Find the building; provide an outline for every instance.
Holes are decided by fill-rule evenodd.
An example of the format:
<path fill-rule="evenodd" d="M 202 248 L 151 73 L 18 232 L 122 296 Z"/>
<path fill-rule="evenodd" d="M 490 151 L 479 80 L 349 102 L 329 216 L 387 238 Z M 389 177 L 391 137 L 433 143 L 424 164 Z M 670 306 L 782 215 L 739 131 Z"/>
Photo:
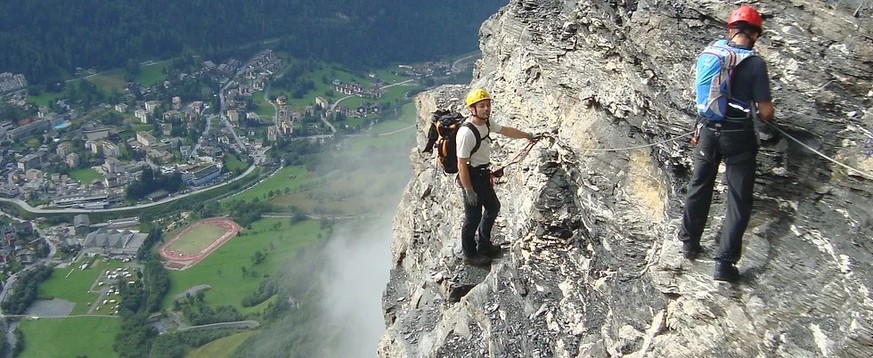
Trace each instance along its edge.
<path fill-rule="evenodd" d="M 174 158 L 173 154 L 166 150 L 158 149 L 149 149 L 146 153 L 147 157 L 151 159 L 159 164 L 162 164 L 172 162 Z"/>
<path fill-rule="evenodd" d="M 25 177 L 26 177 L 28 181 L 33 181 L 44 177 L 44 173 L 40 170 L 36 169 L 27 169 L 25 172 Z"/>
<path fill-rule="evenodd" d="M 83 130 L 83 135 L 87 141 L 95 141 L 107 138 L 109 135 L 109 128 L 94 128 L 96 129 Z"/>
<path fill-rule="evenodd" d="M 204 109 L 204 103 L 201 101 L 195 101 L 191 103 L 191 108 L 195 113 L 200 114 Z"/>
<path fill-rule="evenodd" d="M 218 177 L 221 172 L 221 168 L 213 164 L 207 164 L 182 173 L 182 179 L 188 184 L 194 186 L 201 186 Z"/>
<path fill-rule="evenodd" d="M 177 110 L 176 111 L 175 109 L 164 112 L 163 116 L 163 120 L 166 121 L 170 121 L 175 118 L 183 118 L 183 116 L 181 112 Z"/>
<path fill-rule="evenodd" d="M 158 144 L 157 140 L 154 136 L 149 133 L 145 132 L 137 132 L 136 135 L 136 139 L 137 141 L 145 146 L 153 146 Z"/>
<path fill-rule="evenodd" d="M 24 265 L 29 265 L 35 263 L 35 254 L 33 250 L 28 249 L 24 249 L 16 252 L 15 256 L 18 262 Z"/>
<path fill-rule="evenodd" d="M 122 113 L 126 113 L 127 109 L 128 109 L 128 105 L 124 103 L 119 103 L 114 106 L 114 109 L 118 112 Z"/>
<path fill-rule="evenodd" d="M 104 141 L 100 144 L 102 144 L 102 151 L 105 157 L 119 157 L 121 154 L 120 148 L 115 144 L 110 142 Z"/>
<path fill-rule="evenodd" d="M 88 234 L 84 241 L 83 248 L 102 251 L 105 254 L 113 256 L 126 256 L 135 255 L 149 234 L 137 233 L 127 230 L 122 231 L 111 229 L 102 228 Z"/>
<path fill-rule="evenodd" d="M 7 139 L 11 141 L 17 141 L 25 138 L 31 135 L 45 131 L 51 128 L 51 124 L 50 120 L 46 119 L 39 119 L 41 120 L 34 121 L 28 124 L 23 125 L 10 130 L 7 130 L 6 135 Z"/>
<path fill-rule="evenodd" d="M 315 103 L 322 108 L 325 109 L 329 108 L 330 104 L 325 98 L 318 96 L 315 98 Z"/>
<path fill-rule="evenodd" d="M 14 229 L 17 234 L 22 235 L 29 235 L 33 234 L 33 226 L 31 222 L 29 221 L 19 221 L 14 224 Z"/>
<path fill-rule="evenodd" d="M 121 218 L 117 219 L 111 219 L 106 222 L 106 228 L 111 229 L 118 229 L 134 227 L 138 227 L 140 223 L 139 217 L 134 216 L 134 217 Z"/>
<path fill-rule="evenodd" d="M 146 124 L 148 123 L 148 113 L 146 110 L 142 109 L 138 109 L 134 111 L 134 114 L 135 118 L 139 119 L 141 123 Z"/>
<path fill-rule="evenodd" d="M 71 168 L 76 168 L 78 167 L 80 163 L 80 159 L 78 154 L 76 153 L 71 153 L 65 156 L 65 163 Z"/>
<path fill-rule="evenodd" d="M 87 214 L 80 214 L 74 216 L 73 220 L 73 224 L 76 234 L 81 235 L 87 234 L 90 230 L 90 222 L 89 218 Z"/>
<path fill-rule="evenodd" d="M 13 91 L 20 89 L 26 88 L 28 84 L 27 80 L 23 74 L 13 74 L 9 72 L 0 73 L 0 92 L 4 92 Z"/>
<path fill-rule="evenodd" d="M 159 107 L 160 107 L 160 102 L 158 101 L 148 101 L 144 103 L 145 111 L 151 114 Z"/>
<path fill-rule="evenodd" d="M 4 197 L 11 198 L 17 197 L 19 195 L 20 191 L 17 185 L 13 184 L 0 184 L 0 197 Z"/>
<path fill-rule="evenodd" d="M 35 153 L 33 153 L 26 155 L 18 160 L 18 168 L 24 171 L 35 168 L 39 167 L 41 163 L 41 156 Z"/>
<path fill-rule="evenodd" d="M 115 188 L 127 185 L 129 180 L 127 180 L 128 176 L 123 173 L 106 173 L 103 178 L 103 183 L 104 187 L 109 188 Z"/>
<path fill-rule="evenodd" d="M 235 109 L 228 109 L 227 111 L 227 115 L 230 122 L 235 124 L 239 122 L 239 114 L 237 110 Z"/>
<path fill-rule="evenodd" d="M 56 154 L 60 157 L 64 157 L 68 154 L 73 152 L 73 146 L 71 142 L 62 142 L 57 146 L 56 150 Z"/>
<path fill-rule="evenodd" d="M 176 96 L 172 98 L 172 108 L 173 110 L 177 110 L 181 109 L 181 98 L 177 96 Z"/>
<path fill-rule="evenodd" d="M 105 207 L 108 203 L 108 195 L 104 194 L 97 194 L 93 195 L 79 195 L 62 198 L 56 200 L 55 205 L 59 207 L 83 207 L 87 204 L 91 204 L 99 208 Z"/>
<path fill-rule="evenodd" d="M 112 157 L 107 157 L 102 166 L 103 170 L 107 173 L 111 174 L 124 172 L 125 168 L 124 164 L 116 158 Z"/>

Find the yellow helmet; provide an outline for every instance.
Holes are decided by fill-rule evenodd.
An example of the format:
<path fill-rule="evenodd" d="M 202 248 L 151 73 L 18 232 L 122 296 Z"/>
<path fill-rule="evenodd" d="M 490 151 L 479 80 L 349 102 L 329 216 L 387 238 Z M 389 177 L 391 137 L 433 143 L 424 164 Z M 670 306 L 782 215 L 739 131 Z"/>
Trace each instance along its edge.
<path fill-rule="evenodd" d="M 467 107 L 469 107 L 481 101 L 486 100 L 491 100 L 489 93 L 485 89 L 481 88 L 475 88 L 469 92 L 466 98 L 465 103 Z"/>

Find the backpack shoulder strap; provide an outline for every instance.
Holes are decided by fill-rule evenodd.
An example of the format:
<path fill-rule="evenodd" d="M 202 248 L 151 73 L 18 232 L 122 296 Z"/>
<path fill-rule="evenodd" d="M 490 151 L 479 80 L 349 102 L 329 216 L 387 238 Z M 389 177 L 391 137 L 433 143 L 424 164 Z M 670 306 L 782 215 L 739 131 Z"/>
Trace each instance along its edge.
<path fill-rule="evenodd" d="M 471 151 L 471 155 L 477 151 L 480 147 L 482 141 L 481 134 L 477 128 L 470 122 L 468 122 L 463 125 L 468 128 L 469 128 L 474 135 L 476 140 L 476 143 L 474 147 Z"/>

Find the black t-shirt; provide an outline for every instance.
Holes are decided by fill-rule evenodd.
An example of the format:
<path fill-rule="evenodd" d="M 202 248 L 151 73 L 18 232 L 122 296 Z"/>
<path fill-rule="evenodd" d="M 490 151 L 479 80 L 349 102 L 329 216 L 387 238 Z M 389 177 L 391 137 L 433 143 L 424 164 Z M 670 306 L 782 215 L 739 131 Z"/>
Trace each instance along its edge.
<path fill-rule="evenodd" d="M 751 56 L 742 61 L 737 67 L 731 77 L 731 97 L 745 103 L 756 102 L 764 102 L 772 100 L 769 81 L 769 77 L 765 61 L 760 56 Z"/>

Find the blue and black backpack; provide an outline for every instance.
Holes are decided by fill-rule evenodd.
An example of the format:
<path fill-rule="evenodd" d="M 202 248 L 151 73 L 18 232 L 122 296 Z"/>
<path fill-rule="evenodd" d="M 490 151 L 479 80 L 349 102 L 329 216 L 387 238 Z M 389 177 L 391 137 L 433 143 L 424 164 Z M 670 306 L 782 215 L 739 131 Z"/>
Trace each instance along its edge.
<path fill-rule="evenodd" d="M 751 105 L 731 98 L 730 77 L 737 66 L 745 59 L 755 55 L 753 51 L 729 46 L 727 40 L 718 40 L 707 46 L 697 59 L 695 87 L 696 91 L 696 105 L 698 115 L 706 121 L 720 121 L 725 119 L 729 106 L 746 113 L 750 113 Z"/>

